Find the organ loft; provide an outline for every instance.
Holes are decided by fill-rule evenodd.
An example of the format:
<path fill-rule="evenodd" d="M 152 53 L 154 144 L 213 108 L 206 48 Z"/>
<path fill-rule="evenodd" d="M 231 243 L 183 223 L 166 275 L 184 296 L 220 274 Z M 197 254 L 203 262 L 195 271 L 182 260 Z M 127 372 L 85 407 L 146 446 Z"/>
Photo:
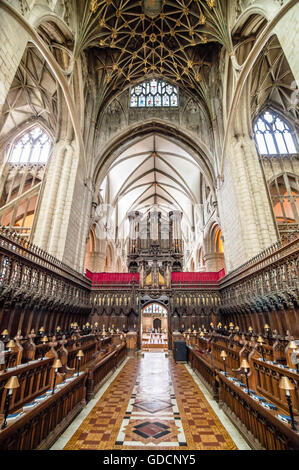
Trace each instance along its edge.
<path fill-rule="evenodd" d="M 161 451 L 180 456 L 184 451 L 221 450 L 299 450 L 299 303 L 298 278 L 299 219 L 298 60 L 298 0 L 140 0 L 0 0 L 0 450 L 88 450 L 126 455 L 127 450 L 155 455 Z"/>

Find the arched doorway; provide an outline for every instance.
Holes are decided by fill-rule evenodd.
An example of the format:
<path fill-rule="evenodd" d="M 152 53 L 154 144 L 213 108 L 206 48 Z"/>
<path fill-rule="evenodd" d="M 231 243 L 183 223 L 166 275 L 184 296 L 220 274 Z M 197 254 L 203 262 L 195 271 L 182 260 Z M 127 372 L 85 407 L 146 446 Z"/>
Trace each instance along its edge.
<path fill-rule="evenodd" d="M 167 351 L 168 349 L 168 311 L 166 307 L 157 302 L 153 302 L 146 305 L 141 311 L 141 346 L 142 350 L 151 351 L 158 351 L 162 350 Z"/>

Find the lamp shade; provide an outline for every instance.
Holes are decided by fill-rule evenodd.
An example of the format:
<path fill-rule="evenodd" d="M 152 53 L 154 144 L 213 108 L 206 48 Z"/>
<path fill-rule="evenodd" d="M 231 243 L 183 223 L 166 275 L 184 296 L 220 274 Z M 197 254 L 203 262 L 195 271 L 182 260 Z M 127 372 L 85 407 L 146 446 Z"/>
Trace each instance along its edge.
<path fill-rule="evenodd" d="M 54 362 L 52 367 L 54 368 L 58 368 L 62 367 L 62 364 L 60 360 L 58 359 L 57 358 Z"/>
<path fill-rule="evenodd" d="M 0 333 L 4 336 L 8 335 L 8 330 L 6 329 L 2 331 L 4 332 Z"/>
<path fill-rule="evenodd" d="M 287 377 L 283 376 L 280 380 L 279 384 L 279 388 L 285 390 L 294 390 L 295 388 L 294 386 Z"/>
<path fill-rule="evenodd" d="M 250 325 L 248 329 L 250 332 L 253 331 L 253 329 Z"/>
<path fill-rule="evenodd" d="M 14 340 L 10 340 L 7 344 L 7 348 L 12 348 L 16 345 L 15 344 Z"/>
<path fill-rule="evenodd" d="M 299 346 L 298 347 L 296 343 L 294 342 L 296 341 L 290 341 L 288 345 L 288 348 L 294 350 L 296 350 Z"/>
<path fill-rule="evenodd" d="M 8 389 L 15 389 L 19 387 L 20 385 L 17 376 L 11 376 L 7 383 L 5 384 L 5 388 Z"/>
<path fill-rule="evenodd" d="M 79 357 L 77 358 L 82 357 L 84 356 L 84 354 L 82 350 L 81 350 L 80 349 L 76 355 L 76 357 Z"/>
<path fill-rule="evenodd" d="M 48 342 L 48 337 L 46 336 L 45 335 L 42 339 L 42 341 L 43 343 Z"/>
<path fill-rule="evenodd" d="M 268 324 L 267 324 L 265 324 L 264 327 L 266 330 L 271 328 L 269 326 Z"/>
<path fill-rule="evenodd" d="M 225 359 L 227 356 L 226 352 L 223 350 L 222 349 L 220 356 L 222 359 Z"/>
<path fill-rule="evenodd" d="M 264 341 L 262 337 L 260 335 L 257 339 L 258 344 L 259 343 L 263 343 Z"/>
<path fill-rule="evenodd" d="M 246 359 L 243 359 L 241 363 L 241 366 L 240 367 L 245 369 L 246 367 L 246 369 L 250 368 L 250 367 Z"/>

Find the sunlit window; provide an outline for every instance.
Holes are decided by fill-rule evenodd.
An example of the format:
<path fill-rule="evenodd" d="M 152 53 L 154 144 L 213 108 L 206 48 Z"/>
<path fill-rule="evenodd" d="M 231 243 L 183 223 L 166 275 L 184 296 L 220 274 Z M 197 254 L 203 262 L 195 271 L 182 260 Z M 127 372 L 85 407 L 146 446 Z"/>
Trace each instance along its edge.
<path fill-rule="evenodd" d="M 266 111 L 260 115 L 254 126 L 254 131 L 256 143 L 260 154 L 263 155 L 288 154 L 297 153 L 293 135 L 290 127 L 280 116 L 273 112 L 269 111 Z"/>
<path fill-rule="evenodd" d="M 153 79 L 137 85 L 131 89 L 130 94 L 130 107 L 137 107 L 141 108 L 152 107 L 178 107 L 178 91 L 176 87 L 162 80 Z"/>
<path fill-rule="evenodd" d="M 44 130 L 39 127 L 35 127 L 25 134 L 23 134 L 21 138 L 17 140 L 14 144 L 9 157 L 9 162 L 17 164 L 36 163 L 45 164 L 48 160 L 50 154 L 52 142 L 48 134 Z"/>

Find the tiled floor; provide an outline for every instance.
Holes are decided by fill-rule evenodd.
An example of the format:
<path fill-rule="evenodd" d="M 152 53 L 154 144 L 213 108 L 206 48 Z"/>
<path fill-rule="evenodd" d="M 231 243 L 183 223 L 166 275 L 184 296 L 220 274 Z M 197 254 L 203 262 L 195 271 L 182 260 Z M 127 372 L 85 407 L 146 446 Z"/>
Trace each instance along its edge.
<path fill-rule="evenodd" d="M 116 377 L 63 448 L 67 450 L 92 449 L 96 450 L 113 449 L 155 449 L 222 450 L 233 450 L 238 448 L 199 388 L 196 382 L 184 364 L 175 364 L 171 358 L 167 358 L 164 353 L 145 353 L 144 358 L 130 358 Z"/>

